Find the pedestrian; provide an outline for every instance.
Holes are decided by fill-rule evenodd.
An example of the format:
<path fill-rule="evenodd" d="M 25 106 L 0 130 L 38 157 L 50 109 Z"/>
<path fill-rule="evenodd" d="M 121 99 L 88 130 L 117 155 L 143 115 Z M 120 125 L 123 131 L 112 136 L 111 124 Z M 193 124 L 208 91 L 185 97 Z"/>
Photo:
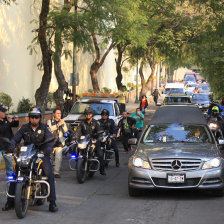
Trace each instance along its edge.
<path fill-rule="evenodd" d="M 57 108 L 58 109 L 54 109 L 53 113 L 53 117 L 47 121 L 47 123 L 52 134 L 54 135 L 55 139 L 54 147 L 52 155 L 53 155 L 53 159 L 55 162 L 54 170 L 54 174 L 55 178 L 60 178 L 60 171 L 62 159 L 62 153 L 63 147 L 65 144 L 65 139 L 63 135 L 63 134 L 67 132 L 68 130 L 67 126 L 63 119 L 61 119 L 62 115 L 61 110 Z"/>
<path fill-rule="evenodd" d="M 0 137 L 4 137 L 9 139 L 11 140 L 13 136 L 12 127 L 18 127 L 19 125 L 19 120 L 18 116 L 13 117 L 8 115 L 7 117 L 6 114 L 7 108 L 2 104 L 0 104 Z M 7 176 L 12 175 L 13 171 L 13 163 L 12 156 L 9 156 L 11 155 L 6 153 L 7 151 L 7 147 L 4 143 L 0 142 L 0 165 L 1 163 L 1 156 L 3 156 L 5 162 L 6 168 L 6 174 Z"/>
<path fill-rule="evenodd" d="M 127 89 L 125 85 L 122 85 L 122 86 L 118 93 L 118 97 L 120 105 L 120 113 L 124 113 L 122 112 L 126 111 L 127 94 Z"/>
<path fill-rule="evenodd" d="M 159 91 L 157 90 L 159 89 L 155 89 L 153 93 L 152 94 L 155 104 L 156 105 L 157 105 L 158 99 L 160 95 Z"/>
<path fill-rule="evenodd" d="M 136 112 L 131 115 L 132 118 L 135 119 L 136 123 L 135 122 L 135 126 L 138 130 L 140 132 L 142 131 L 143 127 L 144 114 L 141 112 L 140 108 L 136 108 Z M 137 137 L 139 137 L 138 135 Z"/>
<path fill-rule="evenodd" d="M 122 116 L 123 118 L 119 121 L 118 126 L 120 129 L 120 133 L 122 140 L 122 142 L 124 149 L 125 152 L 128 153 L 128 151 L 132 151 L 131 145 L 128 144 L 128 140 L 131 138 L 132 138 L 133 131 L 135 128 L 135 123 L 136 123 L 135 119 L 132 118 L 127 116 L 127 112 L 124 111 L 122 114 Z"/>
<path fill-rule="evenodd" d="M 145 111 L 148 106 L 148 103 L 146 95 L 143 95 L 141 100 L 140 103 L 140 109 L 143 114 L 145 114 Z"/>

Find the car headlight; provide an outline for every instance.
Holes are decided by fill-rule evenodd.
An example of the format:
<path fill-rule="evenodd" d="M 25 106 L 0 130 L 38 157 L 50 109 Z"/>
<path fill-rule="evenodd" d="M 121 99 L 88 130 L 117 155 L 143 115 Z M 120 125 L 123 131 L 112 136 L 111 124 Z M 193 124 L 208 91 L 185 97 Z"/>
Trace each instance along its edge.
<path fill-rule="evenodd" d="M 133 166 L 146 169 L 151 169 L 150 164 L 149 166 L 149 162 L 145 161 L 142 159 L 138 157 L 137 158 L 133 158 Z"/>
<path fill-rule="evenodd" d="M 213 159 L 208 161 L 204 163 L 203 167 L 201 168 L 204 169 L 208 169 L 215 168 L 219 167 L 221 163 L 221 159 L 219 158 L 215 158 Z"/>

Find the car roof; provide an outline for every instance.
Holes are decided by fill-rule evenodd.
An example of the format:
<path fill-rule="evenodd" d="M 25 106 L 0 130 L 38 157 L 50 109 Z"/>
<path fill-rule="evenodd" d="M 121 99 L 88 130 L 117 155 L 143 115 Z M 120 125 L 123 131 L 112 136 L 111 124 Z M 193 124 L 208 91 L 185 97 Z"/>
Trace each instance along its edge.
<path fill-rule="evenodd" d="M 104 98 L 82 98 L 76 102 L 90 102 L 95 103 L 93 102 L 98 103 L 114 103 L 118 101 L 110 99 Z"/>
<path fill-rule="evenodd" d="M 165 87 L 166 88 L 184 88 L 184 84 L 182 83 L 167 83 Z"/>
<path fill-rule="evenodd" d="M 184 93 L 169 93 L 164 97 L 186 97 L 190 98 L 190 96 Z"/>
<path fill-rule="evenodd" d="M 150 120 L 150 124 L 169 124 L 173 123 L 192 124 L 196 124 L 207 125 L 207 122 L 203 114 L 199 108 L 193 105 L 188 105 L 182 106 L 184 105 L 174 106 L 175 105 L 171 106 L 166 105 L 161 107 L 155 112 L 155 113 L 151 121 Z"/>

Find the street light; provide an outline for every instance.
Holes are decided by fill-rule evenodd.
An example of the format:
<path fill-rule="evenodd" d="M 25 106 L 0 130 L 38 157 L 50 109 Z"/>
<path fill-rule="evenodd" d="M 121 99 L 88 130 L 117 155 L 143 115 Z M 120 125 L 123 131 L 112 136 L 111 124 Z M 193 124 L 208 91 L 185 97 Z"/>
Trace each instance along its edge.
<path fill-rule="evenodd" d="M 135 103 L 139 103 L 139 101 L 138 97 L 139 99 L 138 94 L 138 55 L 137 57 L 137 61 L 136 74 L 136 96 Z"/>

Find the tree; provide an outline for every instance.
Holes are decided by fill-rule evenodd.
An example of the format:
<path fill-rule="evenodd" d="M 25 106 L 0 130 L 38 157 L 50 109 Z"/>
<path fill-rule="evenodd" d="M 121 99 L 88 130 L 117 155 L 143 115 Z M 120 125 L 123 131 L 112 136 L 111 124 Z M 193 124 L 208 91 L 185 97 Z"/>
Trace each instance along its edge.
<path fill-rule="evenodd" d="M 44 72 L 40 86 L 36 91 L 35 96 L 36 102 L 36 106 L 40 107 L 43 114 L 45 111 L 45 109 L 47 105 L 47 98 L 49 90 L 50 80 L 51 82 L 52 64 L 52 55 L 50 47 L 47 41 L 47 33 L 46 35 L 47 27 L 47 17 L 49 12 L 50 0 L 42 0 L 41 10 L 39 18 L 39 22 L 38 39 L 39 41 L 42 54 L 42 59 Z"/>

